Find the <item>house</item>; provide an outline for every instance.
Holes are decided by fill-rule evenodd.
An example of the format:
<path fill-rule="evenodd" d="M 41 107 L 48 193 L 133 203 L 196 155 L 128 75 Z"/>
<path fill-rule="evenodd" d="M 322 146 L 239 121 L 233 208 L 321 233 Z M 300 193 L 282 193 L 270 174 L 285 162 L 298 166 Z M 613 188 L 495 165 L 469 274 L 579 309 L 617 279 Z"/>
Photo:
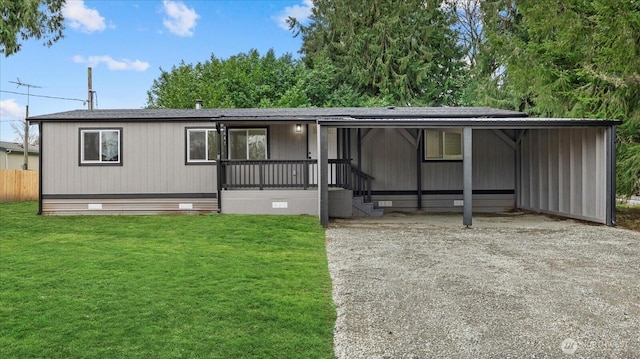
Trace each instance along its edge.
<path fill-rule="evenodd" d="M 16 170 L 23 169 L 24 161 L 24 144 L 19 143 L 0 141 L 0 169 L 11 169 Z M 28 151 L 28 169 L 39 169 L 39 146 L 29 146 Z"/>
<path fill-rule="evenodd" d="M 207 109 L 186 109 L 80 110 L 30 117 L 30 123 L 38 125 L 41 137 L 40 214 L 239 213 L 317 215 L 324 226 L 330 217 L 347 217 L 355 215 L 380 215 L 386 211 L 453 211 L 462 213 L 463 225 L 471 225 L 473 211 L 508 211 L 516 208 L 615 225 L 615 130 L 620 121 L 552 118 L 529 118 L 525 113 L 487 108 L 386 108 Z"/>

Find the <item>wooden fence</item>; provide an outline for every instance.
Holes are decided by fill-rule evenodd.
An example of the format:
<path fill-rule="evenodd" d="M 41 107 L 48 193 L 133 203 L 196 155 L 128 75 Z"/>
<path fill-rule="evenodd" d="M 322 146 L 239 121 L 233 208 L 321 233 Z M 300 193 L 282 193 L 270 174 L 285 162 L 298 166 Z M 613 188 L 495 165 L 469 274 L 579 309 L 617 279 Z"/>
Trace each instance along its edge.
<path fill-rule="evenodd" d="M 39 190 L 38 171 L 10 170 L 0 170 L 0 202 L 17 201 L 25 201 L 38 200 Z"/>

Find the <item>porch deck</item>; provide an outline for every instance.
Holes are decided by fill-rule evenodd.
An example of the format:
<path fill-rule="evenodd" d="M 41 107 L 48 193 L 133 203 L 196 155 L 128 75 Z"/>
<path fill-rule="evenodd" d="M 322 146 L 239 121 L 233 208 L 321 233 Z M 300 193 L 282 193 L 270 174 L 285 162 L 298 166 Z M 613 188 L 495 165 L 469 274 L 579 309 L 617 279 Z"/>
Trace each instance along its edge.
<path fill-rule="evenodd" d="M 220 188 L 226 190 L 250 190 L 281 189 L 286 190 L 297 189 L 302 190 L 317 189 L 319 172 L 317 159 L 289 160 L 236 160 L 224 159 L 219 161 L 220 165 Z M 327 178 L 329 187 L 352 190 L 355 196 L 363 196 L 367 202 L 371 200 L 371 184 L 374 178 L 352 165 L 350 160 L 342 159 L 330 159 L 329 162 Z"/>

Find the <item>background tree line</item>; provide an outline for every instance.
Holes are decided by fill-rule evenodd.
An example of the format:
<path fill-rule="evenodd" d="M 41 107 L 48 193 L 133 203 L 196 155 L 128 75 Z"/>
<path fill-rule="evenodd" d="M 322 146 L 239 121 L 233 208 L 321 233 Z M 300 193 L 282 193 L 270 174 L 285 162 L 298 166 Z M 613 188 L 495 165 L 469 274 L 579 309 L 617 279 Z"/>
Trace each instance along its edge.
<path fill-rule="evenodd" d="M 316 0 L 308 23 L 289 18 L 292 34 L 303 39 L 298 59 L 289 54 L 277 57 L 272 50 L 261 56 L 255 49 L 220 60 L 212 54 L 210 59 L 194 64 L 181 63 L 162 71 L 148 92 L 147 106 L 153 108 L 192 108 L 196 99 L 202 99 L 205 107 L 228 107 L 429 106 L 484 106 L 523 111 L 535 117 L 567 117 L 620 119 L 624 123 L 618 128 L 617 149 L 617 191 L 625 196 L 640 192 L 640 0 L 332 0 Z M 63 25 L 59 10 L 64 0 L 40 0 L 31 2 L 3 2 L 2 28 L 0 52 L 8 56 L 20 49 L 19 38 L 44 38 L 48 46 L 61 38 Z M 42 10 L 39 14 L 34 7 L 39 1 Z M 19 17 L 16 13 L 27 13 L 33 16 Z"/>

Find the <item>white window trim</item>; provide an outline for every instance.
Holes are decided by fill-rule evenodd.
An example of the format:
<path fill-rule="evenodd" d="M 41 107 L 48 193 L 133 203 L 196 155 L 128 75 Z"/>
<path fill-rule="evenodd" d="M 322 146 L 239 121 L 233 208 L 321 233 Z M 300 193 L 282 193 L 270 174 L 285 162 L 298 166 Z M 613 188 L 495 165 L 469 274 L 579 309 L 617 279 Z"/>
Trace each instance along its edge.
<path fill-rule="evenodd" d="M 122 128 L 102 128 L 98 129 L 90 128 L 81 128 L 80 131 L 80 164 L 85 165 L 122 165 Z M 117 152 L 118 154 L 118 161 L 102 161 L 102 132 L 117 132 L 118 144 Z M 85 138 L 84 133 L 99 133 L 99 138 L 100 142 L 99 149 L 98 160 L 85 160 L 85 148 L 84 144 Z"/>
<path fill-rule="evenodd" d="M 216 136 L 218 136 L 217 130 L 214 128 L 187 128 L 186 139 L 186 153 L 187 163 L 213 163 L 217 162 L 217 158 L 209 159 L 208 157 L 209 135 L 208 137 L 209 132 L 215 132 Z M 190 159 L 190 141 L 191 137 L 190 136 L 191 132 L 202 132 L 203 130 L 205 133 L 205 155 L 206 159 L 202 160 L 203 159 Z M 217 141 L 220 141 L 219 137 Z"/>

